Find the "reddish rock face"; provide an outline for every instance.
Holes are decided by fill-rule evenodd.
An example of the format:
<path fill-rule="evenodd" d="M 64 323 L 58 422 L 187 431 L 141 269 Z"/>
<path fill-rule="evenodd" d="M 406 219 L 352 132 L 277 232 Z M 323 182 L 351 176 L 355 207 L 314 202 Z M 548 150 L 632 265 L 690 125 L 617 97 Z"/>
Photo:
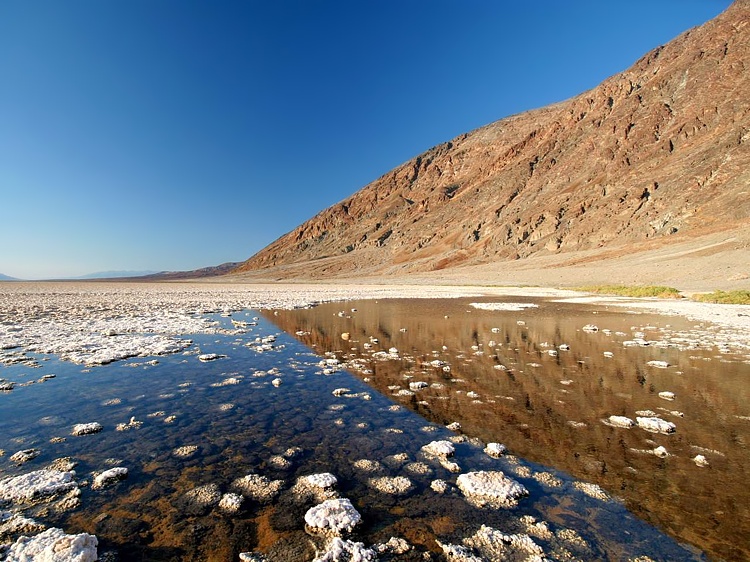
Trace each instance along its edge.
<path fill-rule="evenodd" d="M 570 100 L 501 120 L 433 148 L 397 168 L 288 233 L 239 266 L 235 273 L 275 267 L 280 278 L 298 275 L 302 263 L 308 272 L 342 276 L 432 271 L 453 267 L 601 248 L 622 248 L 632 252 L 655 240 L 667 243 L 721 230 L 746 230 L 750 215 L 750 68 L 750 1 L 738 0 L 719 17 L 648 53 L 631 68 Z"/>

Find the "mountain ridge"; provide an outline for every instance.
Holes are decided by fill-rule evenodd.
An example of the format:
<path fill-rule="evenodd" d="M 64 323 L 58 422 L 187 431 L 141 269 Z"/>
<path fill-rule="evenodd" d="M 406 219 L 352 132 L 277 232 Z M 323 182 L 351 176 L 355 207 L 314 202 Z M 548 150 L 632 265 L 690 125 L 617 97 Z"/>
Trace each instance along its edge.
<path fill-rule="evenodd" d="M 269 274 L 277 278 L 387 276 L 441 271 L 458 267 L 508 262 L 616 247 L 637 250 L 656 241 L 682 240 L 712 232 L 746 229 L 750 215 L 750 118 L 750 105 L 744 92 L 750 91 L 745 62 L 750 59 L 750 0 L 738 0 L 716 18 L 647 53 L 630 68 L 603 81 L 600 85 L 569 100 L 502 119 L 431 148 L 401 165 L 276 240 L 232 271 L 236 274 Z"/>

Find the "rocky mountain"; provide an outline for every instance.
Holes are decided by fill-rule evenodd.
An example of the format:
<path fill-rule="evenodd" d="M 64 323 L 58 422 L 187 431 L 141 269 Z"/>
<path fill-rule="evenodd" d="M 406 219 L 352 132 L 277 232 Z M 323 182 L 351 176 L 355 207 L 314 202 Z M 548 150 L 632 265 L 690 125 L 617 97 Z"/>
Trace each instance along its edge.
<path fill-rule="evenodd" d="M 2 274 L 0 274 L 0 281 L 15 280 L 15 278 Z"/>
<path fill-rule="evenodd" d="M 262 272 L 280 279 L 298 277 L 390 275 L 445 270 L 459 266 L 496 263 L 603 250 L 625 253 L 680 242 L 718 232 L 748 232 L 750 217 L 750 0 L 737 0 L 723 14 L 645 55 L 627 70 L 570 100 L 503 119 L 433 148 L 389 172 L 345 200 L 325 210 L 277 240 L 239 266 L 234 273 Z"/>

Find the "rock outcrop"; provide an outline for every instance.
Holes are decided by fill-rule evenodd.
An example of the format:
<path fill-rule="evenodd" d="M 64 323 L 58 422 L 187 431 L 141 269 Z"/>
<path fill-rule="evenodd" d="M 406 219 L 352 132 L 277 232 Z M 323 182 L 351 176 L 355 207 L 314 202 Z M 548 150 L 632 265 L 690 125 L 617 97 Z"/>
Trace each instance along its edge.
<path fill-rule="evenodd" d="M 718 231 L 740 231 L 750 225 L 750 102 L 750 0 L 737 0 L 721 15 L 645 55 L 629 69 L 610 78 L 597 87 L 564 102 L 506 118 L 435 147 L 400 166 L 286 234 L 236 268 L 233 273 L 270 270 L 279 278 L 403 274 L 602 248 L 617 248 L 629 253 L 649 244 L 666 244 Z"/>

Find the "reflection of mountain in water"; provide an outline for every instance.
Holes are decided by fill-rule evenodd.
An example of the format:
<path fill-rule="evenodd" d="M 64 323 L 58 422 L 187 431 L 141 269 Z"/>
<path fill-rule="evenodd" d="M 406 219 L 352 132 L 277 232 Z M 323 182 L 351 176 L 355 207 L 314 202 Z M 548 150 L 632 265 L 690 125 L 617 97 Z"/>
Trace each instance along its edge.
<path fill-rule="evenodd" d="M 571 472 L 574 476 L 597 483 L 624 500 L 631 510 L 677 537 L 721 558 L 738 559 L 750 557 L 750 524 L 745 511 L 750 502 L 747 460 L 748 392 L 744 382 L 750 372 L 747 362 L 728 355 L 718 356 L 715 350 L 680 350 L 675 347 L 625 347 L 622 342 L 642 335 L 645 340 L 676 339 L 692 325 L 683 319 L 631 314 L 598 308 L 540 302 L 540 307 L 519 312 L 490 312 L 473 309 L 466 301 L 386 301 L 320 305 L 313 310 L 277 311 L 272 320 L 289 333 L 306 332 L 298 337 L 320 352 L 333 351 L 380 391 L 434 421 L 444 424 L 459 421 L 465 434 L 506 444 L 515 455 Z M 653 434 L 638 428 L 622 429 L 603 424 L 611 414 L 634 418 L 647 409 L 678 426 L 675 435 Z M 692 459 L 699 453 L 706 456 L 711 466 L 700 469 Z M 670 455 L 662 459 L 652 453 L 657 446 L 664 446 Z M 398 360 L 377 354 L 397 347 Z M 673 402 L 657 396 L 662 390 L 676 393 Z M 647 364 L 655 359 L 670 364 L 665 370 Z M 426 382 L 428 387 L 410 391 L 413 382 Z M 581 328 L 595 323 L 600 331 L 588 333 Z"/>

